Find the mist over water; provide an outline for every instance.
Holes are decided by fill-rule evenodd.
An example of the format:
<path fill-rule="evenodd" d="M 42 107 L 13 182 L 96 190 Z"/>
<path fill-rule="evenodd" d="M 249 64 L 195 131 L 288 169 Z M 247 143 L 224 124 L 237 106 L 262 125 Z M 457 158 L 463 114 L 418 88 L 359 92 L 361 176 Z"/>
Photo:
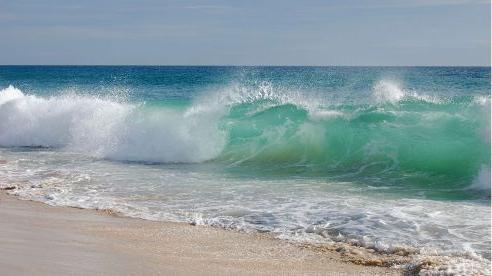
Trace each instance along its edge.
<path fill-rule="evenodd" d="M 289 237 L 360 240 L 368 247 L 387 251 L 396 246 L 434 249 L 445 254 L 477 255 L 479 262 L 488 262 L 490 246 L 490 68 L 428 68 L 248 67 L 0 67 L 0 159 L 7 161 L 0 166 L 0 175 L 6 183 L 17 183 L 19 195 L 53 204 L 72 205 L 88 208 L 113 208 L 129 215 L 153 219 L 188 221 L 193 220 L 224 227 L 268 231 Z"/>

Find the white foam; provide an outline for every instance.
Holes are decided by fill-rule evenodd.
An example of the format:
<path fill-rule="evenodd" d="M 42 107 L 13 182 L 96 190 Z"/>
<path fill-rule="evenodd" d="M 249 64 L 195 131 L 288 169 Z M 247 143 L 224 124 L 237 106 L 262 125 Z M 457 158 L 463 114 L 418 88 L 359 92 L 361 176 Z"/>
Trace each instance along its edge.
<path fill-rule="evenodd" d="M 219 110 L 226 111 L 230 108 L 238 104 L 251 103 L 258 103 L 257 108 L 261 111 L 264 106 L 291 105 L 304 109 L 314 114 L 320 111 L 320 108 L 326 106 L 326 102 L 323 98 L 313 94 L 292 90 L 282 87 L 277 87 L 269 82 L 262 82 L 255 85 L 249 86 L 233 83 L 221 89 L 214 91 L 209 91 L 196 99 L 194 106 L 190 108 L 189 113 L 213 110 L 217 111 Z"/>
<path fill-rule="evenodd" d="M 21 98 L 24 96 L 22 92 L 18 89 L 10 85 L 10 86 L 2 90 L 0 90 L 0 105 L 1 105 L 9 101 L 15 100 L 16 99 Z"/>
<path fill-rule="evenodd" d="M 381 103 L 395 103 L 399 101 L 405 97 L 405 93 L 398 83 L 393 81 L 385 80 L 380 80 L 374 85 L 373 90 L 373 97 L 376 102 Z"/>
<path fill-rule="evenodd" d="M 319 120 L 319 121 L 341 117 L 345 114 L 344 113 L 339 111 L 333 110 L 314 110 L 309 113 L 310 117 L 314 120 Z"/>
<path fill-rule="evenodd" d="M 348 182 L 336 183 L 298 178 L 275 180 L 247 179 L 235 179 L 186 167 L 182 170 L 172 166 L 147 166 L 91 159 L 82 154 L 45 150 L 26 153 L 0 148 L 0 155 L 5 161 L 0 166 L 0 179 L 18 187 L 11 192 L 28 199 L 38 200 L 55 205 L 68 205 L 86 208 L 109 209 L 134 217 L 156 220 L 171 220 L 224 227 L 230 229 L 269 231 L 286 239 L 303 242 L 336 243 L 368 248 L 384 256 L 400 252 L 408 253 L 410 258 L 406 264 L 417 267 L 424 265 L 420 271 L 431 273 L 442 271 L 459 274 L 468 272 L 485 273 L 490 265 L 488 253 L 490 249 L 490 206 L 479 202 L 445 201 L 377 197 Z M 318 139 L 314 136 L 306 138 Z"/>
<path fill-rule="evenodd" d="M 434 95 L 428 95 L 420 92 L 418 93 L 415 91 L 403 88 L 399 82 L 390 80 L 382 79 L 377 82 L 373 87 L 372 92 L 372 97 L 375 102 L 379 104 L 383 104 L 388 103 L 395 104 L 401 101 L 406 99 L 425 102 L 429 103 L 438 104 L 444 103 L 448 101 L 446 98 L 439 97 Z"/>
<path fill-rule="evenodd" d="M 213 112 L 200 112 L 192 115 L 181 112 L 163 109 L 155 110 L 148 110 L 140 106 L 92 96 L 82 96 L 74 94 L 45 98 L 32 95 L 25 95 L 18 89 L 11 86 L 0 91 L 0 146 L 31 146 L 56 147 L 87 154 L 94 157 L 136 161 L 167 162 L 199 162 L 213 158 L 220 153 L 224 143 L 224 137 L 217 129 L 216 121 L 219 117 Z"/>

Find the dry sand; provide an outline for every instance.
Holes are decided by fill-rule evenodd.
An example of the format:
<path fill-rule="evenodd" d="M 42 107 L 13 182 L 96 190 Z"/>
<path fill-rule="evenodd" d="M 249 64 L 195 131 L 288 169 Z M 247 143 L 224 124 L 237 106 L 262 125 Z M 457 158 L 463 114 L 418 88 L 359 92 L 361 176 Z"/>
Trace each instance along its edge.
<path fill-rule="evenodd" d="M 329 250 L 322 251 L 293 244 L 272 238 L 265 234 L 249 234 L 203 226 L 194 226 L 183 223 L 157 222 L 115 216 L 99 211 L 78 209 L 66 207 L 54 207 L 36 202 L 20 200 L 0 191 L 0 275 L 187 275 L 191 274 L 210 275 L 224 274 L 311 275 L 400 275 L 403 271 L 384 267 L 358 265 L 345 261 L 340 253 Z"/>

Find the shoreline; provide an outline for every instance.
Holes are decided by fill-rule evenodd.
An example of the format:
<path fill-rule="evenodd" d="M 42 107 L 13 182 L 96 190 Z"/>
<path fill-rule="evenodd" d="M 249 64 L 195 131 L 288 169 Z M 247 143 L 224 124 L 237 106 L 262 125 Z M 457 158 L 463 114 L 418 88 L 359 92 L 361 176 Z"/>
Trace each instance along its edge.
<path fill-rule="evenodd" d="M 301 274 L 372 275 L 401 275 L 405 271 L 390 267 L 383 261 L 364 262 L 352 255 L 352 250 L 295 244 L 274 238 L 269 234 L 237 232 L 208 226 L 194 226 L 186 223 L 153 221 L 116 215 L 106 210 L 94 210 L 60 206 L 52 206 L 39 202 L 21 199 L 2 190 L 0 196 L 0 263 L 0 274 L 16 275 L 20 274 L 53 275 L 69 274 L 73 275 L 134 274 L 225 274 L 277 274 L 296 275 Z"/>

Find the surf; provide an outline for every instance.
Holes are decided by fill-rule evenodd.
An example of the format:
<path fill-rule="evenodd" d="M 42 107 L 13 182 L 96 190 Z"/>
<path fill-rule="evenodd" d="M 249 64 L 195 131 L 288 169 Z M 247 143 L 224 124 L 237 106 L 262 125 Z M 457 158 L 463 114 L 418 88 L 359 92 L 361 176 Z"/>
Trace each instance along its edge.
<path fill-rule="evenodd" d="M 398 83 L 382 79 L 374 84 L 368 102 L 345 101 L 331 102 L 318 95 L 314 96 L 300 91 L 282 89 L 265 82 L 252 86 L 229 85 L 218 90 L 201 94 L 185 106 L 126 101 L 109 97 L 80 95 L 75 93 L 46 97 L 25 94 L 12 85 L 0 91 L 0 145 L 4 147 L 49 147 L 60 148 L 66 151 L 83 153 L 93 157 L 113 160 L 161 163 L 213 163 L 222 165 L 226 170 L 251 169 L 267 175 L 295 175 L 309 177 L 335 177 L 343 180 L 364 182 L 373 185 L 409 185 L 419 187 L 430 185 L 437 189 L 486 189 L 490 183 L 483 184 L 490 162 L 490 97 L 439 98 L 403 89 Z"/>

